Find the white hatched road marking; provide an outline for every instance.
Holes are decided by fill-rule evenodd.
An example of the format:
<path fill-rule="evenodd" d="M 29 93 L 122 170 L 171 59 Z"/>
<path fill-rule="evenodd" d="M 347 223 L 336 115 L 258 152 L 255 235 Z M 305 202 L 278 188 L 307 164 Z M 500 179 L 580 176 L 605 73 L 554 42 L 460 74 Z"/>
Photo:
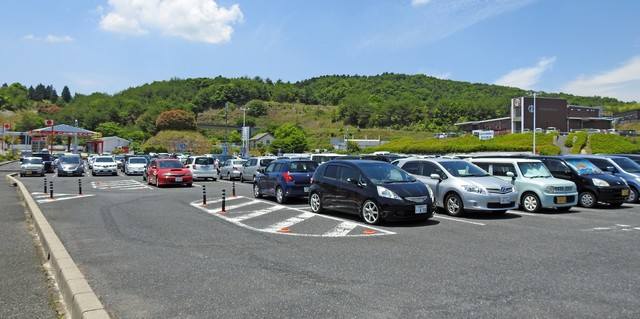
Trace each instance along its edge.
<path fill-rule="evenodd" d="M 92 181 L 91 184 L 94 189 L 106 190 L 113 189 L 126 190 L 149 189 L 153 189 L 145 184 L 135 180 L 117 180 L 115 181 Z"/>
<path fill-rule="evenodd" d="M 306 212 L 296 216 L 295 216 L 281 222 L 276 223 L 263 229 L 263 231 L 268 232 L 275 232 L 288 231 L 288 228 L 294 225 L 304 221 L 316 215 L 310 212 Z"/>
<path fill-rule="evenodd" d="M 70 194 L 54 193 L 54 199 L 50 198 L 50 194 L 47 194 L 39 192 L 33 192 L 32 196 L 36 202 L 41 204 L 59 201 L 74 199 L 89 197 L 95 196 L 95 194 L 86 194 L 82 195 L 76 194 Z"/>
<path fill-rule="evenodd" d="M 227 212 L 221 212 L 219 208 L 211 209 L 202 206 L 201 200 L 192 202 L 191 206 L 243 228 L 259 232 L 273 233 L 285 235 L 309 237 L 324 237 L 328 238 L 333 237 L 366 237 L 373 236 L 392 235 L 397 233 L 391 231 L 355 222 L 347 221 L 340 218 L 326 215 L 322 215 L 306 211 L 302 209 L 280 205 L 264 200 L 254 199 L 248 202 L 236 205 L 226 207 Z M 288 228 L 294 225 L 305 221 L 314 217 L 338 221 L 338 225 L 327 231 L 321 234 L 297 233 L 289 230 Z M 288 218 L 265 228 L 258 228 L 242 223 L 246 220 L 276 212 L 282 210 L 296 211 L 302 213 L 294 217 Z M 240 215 L 232 216 L 227 215 L 228 210 L 243 206 L 253 205 L 251 204 L 264 203 L 270 206 L 267 208 L 257 210 Z M 359 226 L 365 229 L 363 233 L 351 234 L 348 233 Z M 238 196 L 233 198 L 227 199 L 227 201 L 248 198 L 242 196 Z M 221 202 L 221 199 L 211 201 L 207 201 L 207 205 Z"/>
<path fill-rule="evenodd" d="M 454 221 L 471 224 L 481 226 L 486 226 L 486 224 L 477 222 L 470 221 L 453 217 L 445 216 L 444 216 L 440 214 L 436 214 L 432 217 L 434 218 L 443 219 L 447 220 Z"/>
<path fill-rule="evenodd" d="M 350 222 L 342 222 L 333 229 L 323 235 L 323 236 L 332 237 L 338 237 L 347 235 L 349 232 L 358 226 L 357 224 Z"/>

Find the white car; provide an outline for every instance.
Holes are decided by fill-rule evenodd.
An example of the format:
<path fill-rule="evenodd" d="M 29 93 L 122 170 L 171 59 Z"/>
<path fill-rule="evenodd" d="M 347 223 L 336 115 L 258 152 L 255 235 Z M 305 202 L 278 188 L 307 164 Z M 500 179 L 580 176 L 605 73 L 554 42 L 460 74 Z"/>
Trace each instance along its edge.
<path fill-rule="evenodd" d="M 20 176 L 22 177 L 28 175 L 34 176 L 32 175 L 44 176 L 44 165 L 42 159 L 38 157 L 25 157 L 22 161 L 20 169 Z"/>
<path fill-rule="evenodd" d="M 129 157 L 125 163 L 124 164 L 124 173 L 127 175 L 144 175 L 146 170 L 147 164 L 147 159 L 144 157 Z"/>
<path fill-rule="evenodd" d="M 190 157 L 185 160 L 186 166 L 191 172 L 194 179 L 201 179 L 205 180 L 210 179 L 214 181 L 217 180 L 218 176 L 217 171 L 214 165 L 214 159 L 210 157 L 204 156 L 193 156 L 195 157 Z"/>
<path fill-rule="evenodd" d="M 97 156 L 93 162 L 92 169 L 92 176 L 101 175 L 112 175 L 117 176 L 117 164 L 112 156 Z"/>
<path fill-rule="evenodd" d="M 227 160 L 221 165 L 219 175 L 221 179 L 226 178 L 229 180 L 235 179 L 239 179 L 242 173 L 242 169 L 244 164 L 247 160 L 235 159 Z"/>

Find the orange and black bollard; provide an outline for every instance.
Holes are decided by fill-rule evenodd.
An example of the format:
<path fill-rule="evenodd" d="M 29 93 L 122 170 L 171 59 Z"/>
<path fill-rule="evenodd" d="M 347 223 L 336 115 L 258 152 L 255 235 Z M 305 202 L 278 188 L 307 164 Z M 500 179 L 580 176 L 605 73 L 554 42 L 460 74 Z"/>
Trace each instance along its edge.
<path fill-rule="evenodd" d="M 52 200 L 54 197 L 54 192 L 53 185 L 53 181 L 49 181 L 49 185 L 50 197 Z"/>
<path fill-rule="evenodd" d="M 232 184 L 232 197 L 236 197 L 236 192 L 235 181 L 233 181 Z"/>

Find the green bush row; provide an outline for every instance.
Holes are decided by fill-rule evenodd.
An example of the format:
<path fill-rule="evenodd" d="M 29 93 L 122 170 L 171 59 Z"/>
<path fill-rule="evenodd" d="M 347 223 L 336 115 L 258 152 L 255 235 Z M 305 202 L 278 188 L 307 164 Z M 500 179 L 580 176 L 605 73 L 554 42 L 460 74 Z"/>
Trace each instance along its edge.
<path fill-rule="evenodd" d="M 592 153 L 595 154 L 605 153 L 606 154 L 617 154 L 636 153 L 640 153 L 640 146 L 636 139 L 629 138 L 617 135 L 609 134 L 592 134 L 589 140 Z"/>
<path fill-rule="evenodd" d="M 571 153 L 574 154 L 579 154 L 583 148 L 587 145 L 588 139 L 588 134 L 585 132 L 574 132 L 569 134 L 567 138 L 567 142 L 565 142 L 565 146 L 570 147 L 571 147 Z M 571 146 L 567 145 L 567 144 L 570 140 L 571 142 Z"/>

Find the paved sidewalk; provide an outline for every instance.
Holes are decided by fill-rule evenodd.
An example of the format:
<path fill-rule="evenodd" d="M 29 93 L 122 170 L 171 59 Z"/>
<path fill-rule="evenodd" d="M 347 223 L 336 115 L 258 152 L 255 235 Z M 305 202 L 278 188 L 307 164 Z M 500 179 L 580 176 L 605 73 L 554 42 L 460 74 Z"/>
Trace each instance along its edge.
<path fill-rule="evenodd" d="M 5 181 L 4 174 L 1 174 L 0 189 L 0 280 L 0 318 L 55 318 L 56 314 L 50 305 L 48 295 L 46 278 L 41 266 L 41 261 L 37 253 L 31 236 L 28 231 L 24 212 L 24 208 L 21 204 L 16 190 Z"/>

